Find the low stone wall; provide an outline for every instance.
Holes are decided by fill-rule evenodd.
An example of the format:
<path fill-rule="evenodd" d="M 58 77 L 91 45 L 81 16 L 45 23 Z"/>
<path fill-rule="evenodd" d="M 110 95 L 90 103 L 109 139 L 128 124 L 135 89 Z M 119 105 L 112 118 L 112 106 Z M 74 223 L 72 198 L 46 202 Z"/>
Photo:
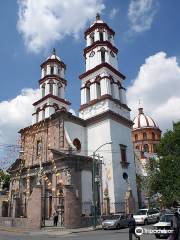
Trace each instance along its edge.
<path fill-rule="evenodd" d="M 21 228 L 36 229 L 40 229 L 40 226 L 39 225 L 35 225 L 33 221 L 31 219 L 23 218 L 18 218 L 4 217 L 0 217 L 0 226 L 5 227 L 17 227 Z"/>

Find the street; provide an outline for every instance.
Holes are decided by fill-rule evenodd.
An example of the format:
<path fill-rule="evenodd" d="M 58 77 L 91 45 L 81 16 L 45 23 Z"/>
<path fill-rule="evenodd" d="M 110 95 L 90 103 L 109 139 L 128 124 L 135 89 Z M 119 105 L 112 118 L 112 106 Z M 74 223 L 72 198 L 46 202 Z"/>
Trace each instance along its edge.
<path fill-rule="evenodd" d="M 102 230 L 92 231 L 88 232 L 74 233 L 62 235 L 61 232 L 59 234 L 55 233 L 55 236 L 51 231 L 51 235 L 43 233 L 44 232 L 38 233 L 40 232 L 32 232 L 27 234 L 7 232 L 4 231 L 0 232 L 0 240 L 47 240 L 45 239 L 51 240 L 55 239 L 68 240 L 85 240 L 83 239 L 90 240 L 96 239 L 101 240 L 117 240 L 121 239 L 124 240 L 128 240 L 128 229 L 122 229 L 120 230 L 105 230 L 107 231 Z M 143 240 L 152 240 L 156 239 L 154 235 L 142 235 L 141 238 Z M 147 229 L 151 228 L 151 226 L 146 226 Z M 134 239 L 136 239 L 135 236 Z"/>

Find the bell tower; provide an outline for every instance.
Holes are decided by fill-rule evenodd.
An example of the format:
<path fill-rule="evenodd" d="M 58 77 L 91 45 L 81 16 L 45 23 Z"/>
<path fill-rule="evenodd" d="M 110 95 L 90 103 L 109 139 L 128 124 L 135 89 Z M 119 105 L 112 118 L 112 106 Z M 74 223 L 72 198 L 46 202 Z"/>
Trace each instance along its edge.
<path fill-rule="evenodd" d="M 97 14 L 95 22 L 85 31 L 86 47 L 84 50 L 84 54 L 86 67 L 86 72 L 80 75 L 81 85 L 81 97 L 80 118 L 87 119 L 106 111 L 110 110 L 125 117 L 129 118 L 129 109 L 126 104 L 126 90 L 123 85 L 124 85 L 125 76 L 118 70 L 118 60 L 117 58 L 118 50 L 115 46 L 114 41 L 115 32 L 104 22 L 101 19 L 99 14 Z"/>
<path fill-rule="evenodd" d="M 66 66 L 62 60 L 56 55 L 56 51 L 54 47 L 51 55 L 41 64 L 41 78 L 39 81 L 41 96 L 41 97 L 37 102 L 33 103 L 34 108 L 33 119 L 33 124 L 45 119 L 49 117 L 55 112 L 62 108 L 66 110 L 67 112 L 69 109 L 69 105 L 71 105 L 71 103 L 66 100 L 65 97 L 65 90 L 67 83 L 65 79 L 65 74 Z"/>

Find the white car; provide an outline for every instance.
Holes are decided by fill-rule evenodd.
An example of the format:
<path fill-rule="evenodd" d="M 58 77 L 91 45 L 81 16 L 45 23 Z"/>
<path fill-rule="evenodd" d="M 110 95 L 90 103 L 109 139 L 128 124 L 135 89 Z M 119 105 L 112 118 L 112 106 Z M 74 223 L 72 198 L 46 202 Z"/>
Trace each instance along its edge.
<path fill-rule="evenodd" d="M 154 229 L 156 230 L 160 230 L 159 232 L 155 234 L 156 238 L 164 237 L 168 237 L 170 233 L 169 233 L 165 231 L 171 230 L 171 222 L 173 218 L 173 213 L 168 213 L 163 215 L 162 215 L 159 222 L 153 225 Z"/>
<path fill-rule="evenodd" d="M 146 225 L 150 223 L 154 223 L 159 221 L 160 217 L 160 213 L 158 209 L 153 208 L 151 209 L 139 209 L 135 215 L 134 213 L 134 218 L 137 224 L 142 224 Z"/>
<path fill-rule="evenodd" d="M 110 219 L 107 219 L 102 222 L 102 227 L 104 230 L 109 229 L 118 229 L 128 227 L 128 220 L 126 216 L 121 214 L 120 215 L 118 214 L 114 214 L 116 215 L 112 215 Z"/>

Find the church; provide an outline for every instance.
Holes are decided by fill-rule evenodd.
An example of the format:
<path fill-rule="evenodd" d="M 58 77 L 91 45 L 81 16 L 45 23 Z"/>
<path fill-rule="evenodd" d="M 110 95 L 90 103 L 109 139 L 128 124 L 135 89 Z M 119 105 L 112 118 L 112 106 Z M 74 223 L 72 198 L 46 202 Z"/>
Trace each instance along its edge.
<path fill-rule="evenodd" d="M 39 100 L 33 103 L 34 109 L 32 116 L 32 125 L 26 127 L 20 130 L 21 140 L 21 149 L 20 156 L 10 168 L 11 179 L 9 197 L 10 206 L 8 211 L 10 216 L 22 216 L 27 217 L 27 209 L 28 201 L 32 200 L 33 189 L 38 185 L 42 187 L 42 197 L 38 200 L 43 203 L 35 207 L 41 206 L 43 219 L 51 219 L 54 211 L 57 210 L 61 216 L 61 221 L 64 226 L 72 227 L 81 224 L 80 220 L 81 216 L 92 216 L 93 191 L 97 192 L 95 198 L 96 209 L 99 214 L 108 213 L 116 213 L 125 211 L 125 199 L 127 191 L 130 190 L 135 203 L 137 203 L 136 177 L 134 160 L 133 145 L 131 139 L 131 132 L 133 123 L 130 118 L 130 109 L 127 105 L 126 98 L 126 91 L 124 84 L 126 78 L 120 71 L 118 67 L 118 51 L 114 42 L 115 32 L 101 19 L 98 13 L 95 20 L 92 24 L 84 33 L 86 44 L 84 49 L 85 67 L 85 71 L 79 77 L 81 84 L 81 101 L 79 111 L 79 116 L 73 115 L 70 111 L 71 104 L 65 95 L 68 82 L 66 79 L 66 65 L 53 48 L 51 55 L 41 64 L 41 76 L 39 83 L 41 95 Z M 21 211 L 14 210 L 17 205 L 22 206 Z M 93 161 L 96 161 L 96 170 L 93 169 Z M 19 199 L 19 205 L 16 200 Z"/>
<path fill-rule="evenodd" d="M 157 148 L 160 142 L 161 138 L 161 131 L 158 125 L 153 118 L 145 114 L 143 108 L 139 107 L 138 111 L 138 115 L 135 117 L 133 121 L 132 138 L 134 149 L 135 158 L 136 170 L 137 178 L 139 181 L 137 179 L 137 184 L 138 194 L 139 205 L 142 207 L 148 203 L 147 198 L 147 194 L 143 188 L 142 183 L 140 179 L 142 179 L 148 175 L 147 167 L 149 162 L 149 159 L 157 159 Z"/>

